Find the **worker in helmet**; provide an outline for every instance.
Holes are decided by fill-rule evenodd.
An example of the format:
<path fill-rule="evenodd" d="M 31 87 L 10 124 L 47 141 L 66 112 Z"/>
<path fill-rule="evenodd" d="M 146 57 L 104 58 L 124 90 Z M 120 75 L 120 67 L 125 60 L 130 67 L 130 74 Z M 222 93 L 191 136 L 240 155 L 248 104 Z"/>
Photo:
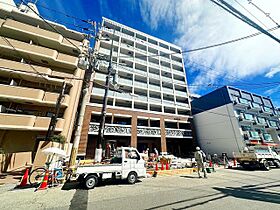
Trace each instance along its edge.
<path fill-rule="evenodd" d="M 200 174 L 201 170 L 202 170 L 204 174 L 204 178 L 207 178 L 205 167 L 206 157 L 205 153 L 199 148 L 201 147 L 196 147 L 196 151 L 194 155 L 195 159 L 197 163 L 198 170 L 198 174 L 199 178 L 203 178 L 202 177 Z"/>

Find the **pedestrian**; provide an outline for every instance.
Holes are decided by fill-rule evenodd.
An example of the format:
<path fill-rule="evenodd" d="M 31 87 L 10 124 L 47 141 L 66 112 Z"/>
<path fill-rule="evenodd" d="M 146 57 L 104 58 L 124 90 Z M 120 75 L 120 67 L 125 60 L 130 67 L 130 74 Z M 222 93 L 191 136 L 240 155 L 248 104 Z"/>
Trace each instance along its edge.
<path fill-rule="evenodd" d="M 196 147 L 196 151 L 194 155 L 195 157 L 195 159 L 197 163 L 198 170 L 198 174 L 199 178 L 202 178 L 201 174 L 200 176 L 200 171 L 202 170 L 204 174 L 204 178 L 207 178 L 206 171 L 205 167 L 206 157 L 205 153 L 199 148 L 201 147 Z"/>

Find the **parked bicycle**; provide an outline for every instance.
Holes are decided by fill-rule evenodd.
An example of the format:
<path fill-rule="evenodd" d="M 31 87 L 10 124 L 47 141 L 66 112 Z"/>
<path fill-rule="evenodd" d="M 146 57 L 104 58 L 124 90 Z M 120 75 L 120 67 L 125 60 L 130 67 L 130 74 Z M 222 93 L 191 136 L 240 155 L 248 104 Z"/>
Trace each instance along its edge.
<path fill-rule="evenodd" d="M 40 167 L 35 169 L 30 172 L 29 177 L 29 183 L 32 185 L 37 185 L 41 183 L 43 183 L 42 182 L 47 171 L 47 170 L 49 171 L 48 182 L 49 185 L 56 185 L 62 182 L 64 178 L 63 167 L 59 167 L 51 169 L 50 168 L 49 170 L 51 162 L 47 163 L 46 162 L 46 167 Z"/>

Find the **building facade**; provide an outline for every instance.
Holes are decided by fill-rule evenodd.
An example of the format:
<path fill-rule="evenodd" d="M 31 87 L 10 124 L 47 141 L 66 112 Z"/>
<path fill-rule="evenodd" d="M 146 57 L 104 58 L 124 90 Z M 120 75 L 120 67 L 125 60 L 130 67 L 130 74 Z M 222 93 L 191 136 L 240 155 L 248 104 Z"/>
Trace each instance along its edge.
<path fill-rule="evenodd" d="M 181 50 L 181 48 L 172 44 L 146 34 L 106 18 L 103 18 L 102 27 L 100 31 L 100 37 L 96 42 L 95 49 L 100 59 L 97 62 L 93 85 L 91 91 L 91 97 L 86 109 L 86 111 L 79 148 L 79 157 L 93 158 L 95 149 L 96 139 L 99 127 L 100 115 L 104 93 L 104 85 L 107 73 L 108 63 L 111 47 L 113 50 L 112 57 L 115 76 L 114 82 L 117 83 L 120 91 L 116 91 L 110 90 L 108 96 L 105 136 L 109 142 L 114 142 L 118 146 L 132 146 L 138 148 L 140 152 L 149 148 L 150 152 L 156 147 L 158 151 L 169 152 L 183 156 L 192 145 L 191 114 L 189 95 Z"/>
<path fill-rule="evenodd" d="M 73 129 L 85 70 L 79 68 L 80 56 L 88 52 L 88 42 L 83 34 L 68 29 L 64 26 L 53 22 L 43 20 L 36 14 L 26 6 L 20 5 L 18 8 L 12 0 L 6 1 L 0 3 L 0 134 L 1 166 L 2 170 L 11 170 L 23 166 L 27 163 L 42 162 L 39 164 L 44 164 L 44 158 L 37 151 L 49 145 L 49 143 L 44 141 L 50 122 L 52 115 L 56 112 L 55 108 L 57 100 L 64 83 L 66 83 L 65 93 L 61 106 L 55 130 L 55 134 L 61 134 L 66 138 L 65 147 L 66 150 L 70 144 Z M 35 11 L 39 12 L 34 4 L 29 4 Z"/>
<path fill-rule="evenodd" d="M 232 157 L 233 153 L 243 151 L 244 147 L 256 145 L 270 145 L 279 148 L 280 140 L 280 120 L 279 122 L 280 114 L 279 109 L 274 106 L 271 99 L 252 93 L 235 88 L 225 86 L 199 98 L 192 101 L 192 107 L 195 127 L 198 143 L 207 153 L 214 154 L 218 154 L 227 153 L 228 157 Z"/>

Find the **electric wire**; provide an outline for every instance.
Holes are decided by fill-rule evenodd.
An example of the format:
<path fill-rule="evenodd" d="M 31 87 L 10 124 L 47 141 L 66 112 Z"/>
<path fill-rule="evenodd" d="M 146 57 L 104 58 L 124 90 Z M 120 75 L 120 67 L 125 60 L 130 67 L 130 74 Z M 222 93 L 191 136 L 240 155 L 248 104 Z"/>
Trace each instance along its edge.
<path fill-rule="evenodd" d="M 247 0 L 249 4 L 251 4 L 252 5 L 260 11 L 274 23 L 278 26 L 280 26 L 278 23 L 279 22 L 277 22 L 271 17 L 269 13 L 267 13 L 254 3 L 253 2 L 252 0 Z"/>
<path fill-rule="evenodd" d="M 261 27 L 246 16 L 244 15 L 228 3 L 223 0 L 209 0 L 220 7 L 226 11 L 242 21 L 247 24 L 251 26 L 264 34 L 268 36 L 272 39 L 279 43 L 280 43 L 280 40 L 271 34 L 266 30 Z"/>

